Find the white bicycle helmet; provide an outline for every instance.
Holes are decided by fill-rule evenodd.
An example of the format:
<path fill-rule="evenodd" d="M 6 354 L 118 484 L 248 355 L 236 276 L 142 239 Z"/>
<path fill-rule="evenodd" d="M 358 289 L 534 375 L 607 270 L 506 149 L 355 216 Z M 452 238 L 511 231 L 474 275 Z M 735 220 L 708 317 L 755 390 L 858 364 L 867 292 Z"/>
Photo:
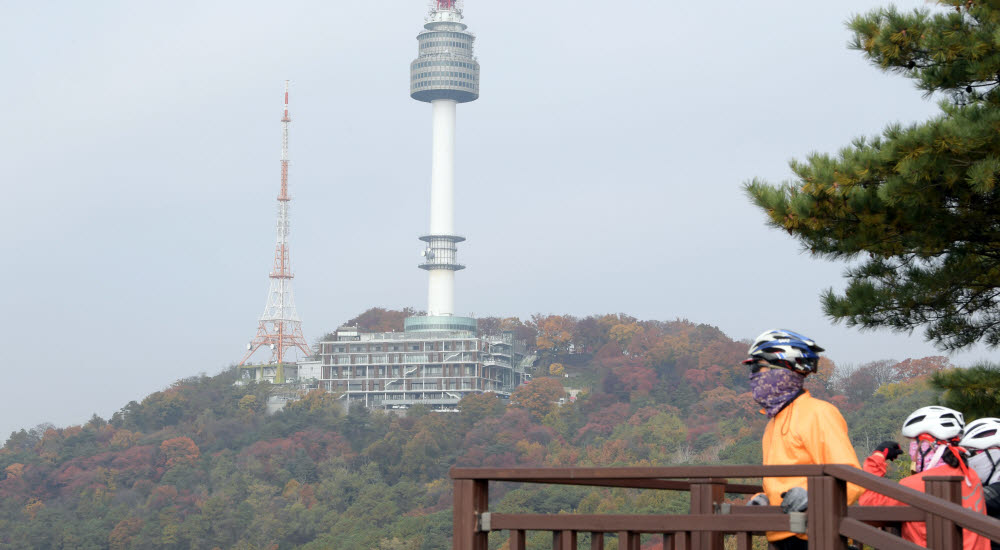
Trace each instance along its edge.
<path fill-rule="evenodd" d="M 758 336 L 748 351 L 750 358 L 743 362 L 749 364 L 762 360 L 772 365 L 782 367 L 804 375 L 816 372 L 818 368 L 819 355 L 824 349 L 817 345 L 812 339 L 792 331 L 781 329 L 767 331 Z"/>
<path fill-rule="evenodd" d="M 962 413 L 946 407 L 936 406 L 928 406 L 915 410 L 905 421 L 902 428 L 902 435 L 909 438 L 917 438 L 926 433 L 938 441 L 949 441 L 962 435 L 964 426 L 964 418 Z"/>
<path fill-rule="evenodd" d="M 968 449 L 983 450 L 995 447 L 1000 447 L 1000 418 L 990 417 L 978 419 L 968 424 L 965 429 L 960 445 Z"/>

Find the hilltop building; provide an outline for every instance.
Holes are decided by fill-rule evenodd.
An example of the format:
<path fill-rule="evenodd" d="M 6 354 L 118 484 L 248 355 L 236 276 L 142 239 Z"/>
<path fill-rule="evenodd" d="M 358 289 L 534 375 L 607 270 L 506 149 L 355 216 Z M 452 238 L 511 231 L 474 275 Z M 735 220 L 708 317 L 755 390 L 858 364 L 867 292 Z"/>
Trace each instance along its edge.
<path fill-rule="evenodd" d="M 478 336 L 474 327 L 461 329 L 430 327 L 416 324 L 426 317 L 411 317 L 406 320 L 407 328 L 404 332 L 362 333 L 355 328 L 345 327 L 338 329 L 333 340 L 320 342 L 320 388 L 339 393 L 352 404 L 362 404 L 370 408 L 405 409 L 419 403 L 438 410 L 453 410 L 461 398 L 470 393 L 492 392 L 507 398 L 515 387 L 531 377 L 527 371 L 535 357 L 525 355 L 525 342 L 516 340 L 511 332 Z"/>

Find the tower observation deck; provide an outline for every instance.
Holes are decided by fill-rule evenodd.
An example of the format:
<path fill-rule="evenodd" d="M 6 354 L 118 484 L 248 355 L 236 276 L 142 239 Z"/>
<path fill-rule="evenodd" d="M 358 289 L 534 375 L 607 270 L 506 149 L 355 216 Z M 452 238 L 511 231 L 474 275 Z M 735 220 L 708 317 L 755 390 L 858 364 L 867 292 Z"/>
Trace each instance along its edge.
<path fill-rule="evenodd" d="M 462 22 L 462 0 L 431 0 L 430 13 L 424 26 L 425 30 L 418 34 L 418 57 L 410 65 L 410 93 L 412 98 L 424 102 L 432 102 L 436 100 L 452 100 L 458 103 L 472 102 L 479 97 L 479 86 L 480 66 L 474 55 L 474 45 L 475 37 Z"/>
<path fill-rule="evenodd" d="M 410 64 L 410 96 L 416 100 L 432 104 L 432 143 L 430 232 L 419 239 L 425 242 L 424 261 L 419 267 L 428 271 L 428 317 L 413 326 L 454 325 L 457 319 L 442 319 L 454 316 L 454 272 L 465 268 L 457 260 L 457 244 L 465 240 L 454 232 L 454 165 L 457 104 L 475 101 L 479 96 L 480 66 L 474 55 L 474 36 L 463 22 L 463 0 L 430 0 L 429 13 L 423 31 L 418 34 L 418 57 Z M 462 323 L 475 328 L 474 319 Z"/>

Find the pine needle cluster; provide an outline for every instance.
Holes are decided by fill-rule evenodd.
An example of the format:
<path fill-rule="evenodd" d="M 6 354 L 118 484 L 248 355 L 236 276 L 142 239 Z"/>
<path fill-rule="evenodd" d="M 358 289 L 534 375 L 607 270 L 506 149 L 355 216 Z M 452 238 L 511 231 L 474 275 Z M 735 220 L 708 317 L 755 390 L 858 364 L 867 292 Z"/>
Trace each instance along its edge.
<path fill-rule="evenodd" d="M 1000 344 L 1000 66 L 1000 4 L 942 0 L 934 13 L 923 8 L 905 14 L 890 7 L 857 16 L 847 24 L 854 35 L 850 46 L 861 51 L 877 68 L 913 79 L 924 93 L 942 97 L 940 114 L 927 121 L 907 126 L 892 123 L 877 137 L 856 139 L 836 155 L 816 153 L 790 164 L 796 178 L 777 186 L 755 179 L 744 186 L 754 203 L 767 213 L 770 224 L 790 232 L 813 256 L 851 262 L 845 273 L 848 285 L 841 294 L 829 289 L 821 296 L 825 313 L 834 320 L 865 329 L 885 327 L 906 333 L 922 327 L 928 339 L 943 349 L 956 350 L 981 342 L 993 348 Z"/>

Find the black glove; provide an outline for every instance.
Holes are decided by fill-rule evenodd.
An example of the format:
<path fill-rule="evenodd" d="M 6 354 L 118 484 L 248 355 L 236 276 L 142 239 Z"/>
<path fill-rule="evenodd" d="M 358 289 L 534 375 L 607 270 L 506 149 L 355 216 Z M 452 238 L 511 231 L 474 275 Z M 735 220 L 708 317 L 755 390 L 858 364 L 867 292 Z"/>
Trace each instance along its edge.
<path fill-rule="evenodd" d="M 808 504 L 808 494 L 805 488 L 799 487 L 794 487 L 781 494 L 782 498 L 781 508 L 784 513 L 795 512 L 803 512 L 807 510 Z"/>
<path fill-rule="evenodd" d="M 749 501 L 747 505 L 752 506 L 769 506 L 770 504 L 769 500 L 766 494 L 762 493 L 758 493 Z"/>
<path fill-rule="evenodd" d="M 892 461 L 902 454 L 902 450 L 899 444 L 895 441 L 888 441 L 888 440 L 878 444 L 873 451 L 882 453 L 885 457 L 887 461 Z"/>

